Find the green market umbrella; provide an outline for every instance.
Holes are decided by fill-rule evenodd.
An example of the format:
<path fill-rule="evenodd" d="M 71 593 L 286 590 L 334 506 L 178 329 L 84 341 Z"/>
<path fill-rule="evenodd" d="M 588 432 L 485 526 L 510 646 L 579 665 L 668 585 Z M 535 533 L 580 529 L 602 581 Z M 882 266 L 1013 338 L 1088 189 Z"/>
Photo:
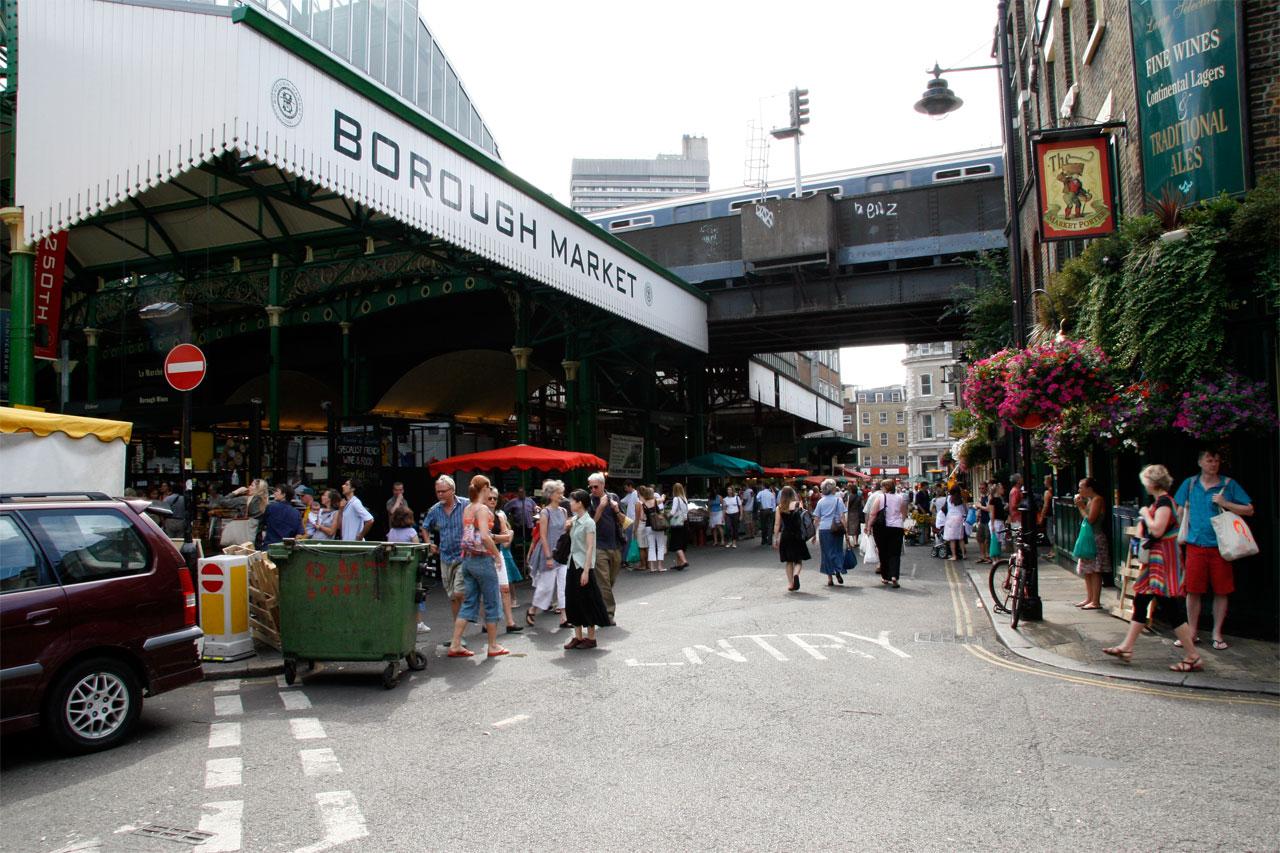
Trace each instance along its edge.
<path fill-rule="evenodd" d="M 720 472 L 699 466 L 689 462 L 684 462 L 657 473 L 658 478 L 665 479 L 680 477 L 693 477 L 716 478 L 723 476 Z"/>
<path fill-rule="evenodd" d="M 763 468 L 755 462 L 724 454 L 712 452 L 704 454 L 687 460 L 685 464 L 692 465 L 717 472 L 714 476 L 743 476 L 752 474 L 763 475 Z"/>

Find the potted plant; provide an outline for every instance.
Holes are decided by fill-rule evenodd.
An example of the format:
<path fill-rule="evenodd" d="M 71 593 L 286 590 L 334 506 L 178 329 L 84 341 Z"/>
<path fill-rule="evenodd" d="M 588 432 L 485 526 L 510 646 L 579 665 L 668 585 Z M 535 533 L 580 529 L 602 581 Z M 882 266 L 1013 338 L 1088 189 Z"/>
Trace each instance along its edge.
<path fill-rule="evenodd" d="M 1183 393 L 1172 425 L 1196 440 L 1215 442 L 1224 439 L 1234 433 L 1247 430 L 1269 433 L 1276 428 L 1277 422 L 1266 383 L 1252 381 L 1228 369 L 1216 379 L 1201 379 L 1192 383 L 1189 389 Z"/>
<path fill-rule="evenodd" d="M 1004 398 L 998 409 L 999 418 L 1025 429 L 1033 429 L 1060 418 L 1064 410 L 1076 405 L 1096 405 L 1106 398 L 1111 390 L 1107 380 L 1110 362 L 1105 353 L 1095 346 L 1081 340 L 1057 339 L 1016 352 L 1008 361 L 1005 369 Z"/>

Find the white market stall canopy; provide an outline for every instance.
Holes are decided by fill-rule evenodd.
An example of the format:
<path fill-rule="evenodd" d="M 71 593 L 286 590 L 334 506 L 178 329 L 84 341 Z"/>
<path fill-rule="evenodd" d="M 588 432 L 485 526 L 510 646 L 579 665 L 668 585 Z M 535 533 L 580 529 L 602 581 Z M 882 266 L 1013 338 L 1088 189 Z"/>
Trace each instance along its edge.
<path fill-rule="evenodd" d="M 142 211 L 121 228 L 138 230 L 133 240 L 100 227 L 72 231 L 71 251 L 86 268 L 157 256 L 148 235 L 162 234 L 163 249 L 173 254 L 285 235 L 298 240 L 334 229 L 334 217 L 352 202 L 704 353 L 708 347 L 706 296 L 585 220 L 442 127 L 418 108 L 264 13 L 252 7 L 150 6 L 103 0 L 42 0 L 22 5 L 15 181 L 16 203 L 25 210 L 27 235 L 31 243 L 108 211 Z M 258 198 L 219 200 L 217 213 L 177 203 L 215 190 L 199 167 L 233 152 L 330 191 L 327 201 L 285 207 L 269 221 L 233 205 L 259 208 Z"/>
<path fill-rule="evenodd" d="M 131 436 L 132 425 L 126 422 L 63 415 L 38 411 L 0 407 L 0 493 L 78 492 L 102 492 L 111 496 L 120 496 L 124 489 L 127 446 Z"/>

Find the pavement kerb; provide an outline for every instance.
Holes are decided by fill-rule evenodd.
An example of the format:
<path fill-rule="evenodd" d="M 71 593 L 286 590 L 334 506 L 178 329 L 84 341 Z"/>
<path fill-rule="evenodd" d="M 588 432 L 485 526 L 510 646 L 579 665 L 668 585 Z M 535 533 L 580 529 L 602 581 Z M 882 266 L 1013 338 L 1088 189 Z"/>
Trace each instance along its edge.
<path fill-rule="evenodd" d="M 283 659 L 275 655 L 262 655 L 242 661 L 227 663 L 204 661 L 203 666 L 204 673 L 203 680 L 212 681 L 236 678 L 252 678 L 274 676 L 284 673 Z"/>
<path fill-rule="evenodd" d="M 1007 620 L 998 618 L 991 607 L 985 606 L 986 596 L 987 573 L 968 568 L 965 573 L 984 605 L 983 610 L 987 615 L 1000 642 L 1014 654 L 1024 659 L 1063 670 L 1119 680 L 1175 686 L 1203 690 L 1280 695 L 1280 683 L 1262 681 L 1215 678 L 1205 673 L 1152 673 L 1099 666 L 1074 660 L 1065 656 L 1039 648 L 1031 640 L 1011 628 Z"/>

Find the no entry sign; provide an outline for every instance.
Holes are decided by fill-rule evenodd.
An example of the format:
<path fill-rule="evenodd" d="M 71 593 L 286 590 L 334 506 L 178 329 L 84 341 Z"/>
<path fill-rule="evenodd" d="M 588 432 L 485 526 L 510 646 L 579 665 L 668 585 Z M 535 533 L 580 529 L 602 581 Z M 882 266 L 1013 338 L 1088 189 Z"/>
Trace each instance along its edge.
<path fill-rule="evenodd" d="M 205 377 L 207 366 L 204 354 L 197 346 L 190 344 L 179 344 L 169 351 L 164 361 L 164 373 L 166 381 L 177 391 L 190 391 L 197 387 Z"/>
<path fill-rule="evenodd" d="M 221 566 L 214 564 L 207 564 L 201 568 L 201 585 L 204 590 L 210 593 L 220 593 L 224 584 L 224 574 Z"/>

